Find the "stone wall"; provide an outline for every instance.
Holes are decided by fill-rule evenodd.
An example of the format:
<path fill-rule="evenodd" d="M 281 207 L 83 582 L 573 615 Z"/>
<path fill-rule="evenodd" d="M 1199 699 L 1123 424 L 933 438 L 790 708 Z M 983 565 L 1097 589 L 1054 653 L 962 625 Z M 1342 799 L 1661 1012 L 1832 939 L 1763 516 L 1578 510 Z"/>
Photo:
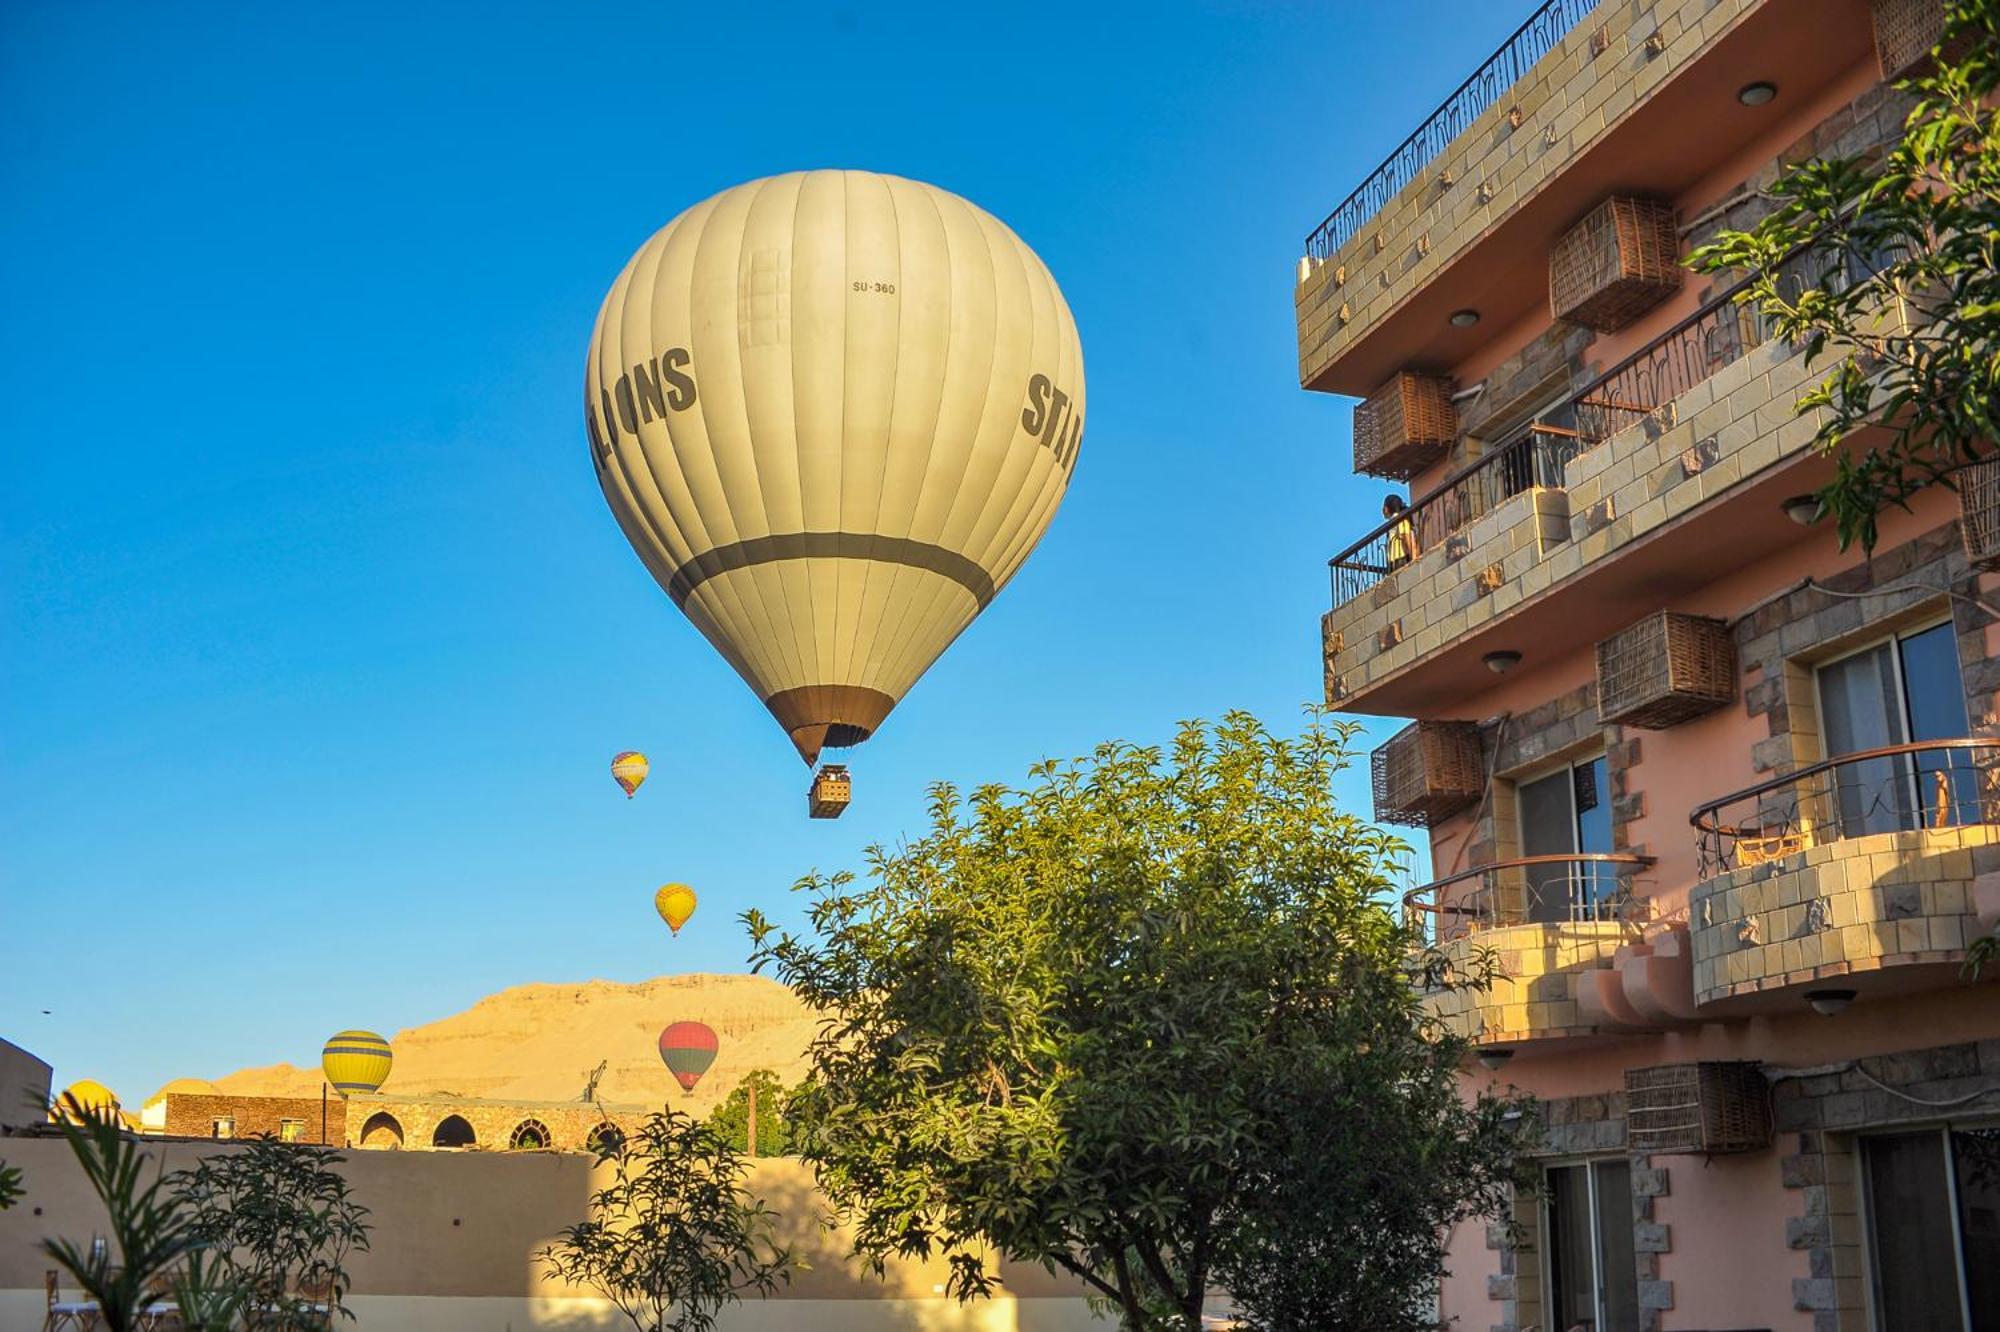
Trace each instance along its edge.
<path fill-rule="evenodd" d="M 224 1137 L 245 1138 L 265 1134 L 281 1138 L 284 1119 L 302 1123 L 301 1140 L 314 1143 L 322 1142 L 322 1113 L 325 1117 L 324 1141 L 335 1146 L 345 1142 L 345 1102 L 337 1095 L 329 1096 L 323 1104 L 320 1097 L 259 1097 L 170 1093 L 164 1098 L 166 1105 L 163 1132 L 168 1135 L 201 1138 L 216 1136 L 215 1123 L 226 1118 L 234 1127 Z"/>

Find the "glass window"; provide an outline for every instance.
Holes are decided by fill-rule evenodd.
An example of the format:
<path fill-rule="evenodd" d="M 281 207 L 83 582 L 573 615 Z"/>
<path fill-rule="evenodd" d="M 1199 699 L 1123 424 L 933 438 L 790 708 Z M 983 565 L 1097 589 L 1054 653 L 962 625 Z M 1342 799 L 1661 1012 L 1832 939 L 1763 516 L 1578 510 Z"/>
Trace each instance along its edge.
<path fill-rule="evenodd" d="M 1875 1327 L 1912 1332 L 2000 1332 L 2000 1170 L 2000 1130 L 1934 1130 L 1868 1137 L 1863 1142 Z"/>
<path fill-rule="evenodd" d="M 1523 856 L 1605 854 L 1612 851 L 1611 805 L 1606 764 L 1601 756 L 1519 785 L 1517 799 Z M 1618 886 L 1616 875 L 1606 867 L 1582 863 L 1529 866 L 1529 920 L 1544 923 L 1599 917 Z"/>
<path fill-rule="evenodd" d="M 1547 1172 L 1546 1215 L 1549 1261 L 1549 1328 L 1554 1332 L 1637 1332 L 1639 1325 L 1629 1161 L 1618 1159 L 1550 1168 Z"/>
<path fill-rule="evenodd" d="M 1953 625 L 1945 623 L 1877 644 L 1819 668 L 1818 679 L 1828 757 L 1919 741 L 1961 738 L 1969 731 Z M 1977 780 L 1967 756 L 1939 752 L 1900 758 L 1885 757 L 1841 766 L 1832 771 L 1835 805 L 1818 816 L 1837 818 L 1840 837 L 1853 837 L 1925 826 L 1949 826 L 1978 820 Z"/>
<path fill-rule="evenodd" d="M 224 1117 L 212 1120 L 212 1137 L 220 1139 L 233 1137 L 235 1132 L 234 1118 Z"/>
<path fill-rule="evenodd" d="M 298 1142 L 303 1139 L 305 1123 L 300 1119 L 285 1118 L 280 1120 L 280 1140 L 286 1142 Z"/>

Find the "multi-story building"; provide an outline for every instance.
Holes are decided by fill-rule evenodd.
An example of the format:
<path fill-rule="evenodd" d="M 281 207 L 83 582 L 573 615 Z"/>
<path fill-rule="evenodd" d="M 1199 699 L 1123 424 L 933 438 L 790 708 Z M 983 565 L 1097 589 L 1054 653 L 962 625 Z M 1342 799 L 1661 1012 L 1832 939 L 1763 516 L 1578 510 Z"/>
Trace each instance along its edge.
<path fill-rule="evenodd" d="M 1873 552 L 1842 549 L 1807 497 L 1831 474 L 1794 403 L 1817 375 L 1719 280 L 1686 270 L 1688 249 L 1773 207 L 1763 191 L 1785 162 L 1875 150 L 1898 134 L 1909 104 L 1889 81 L 1925 57 L 1942 19 L 1933 0 L 1551 0 L 1310 237 L 1295 291 L 1302 385 L 1355 398 L 1354 466 L 1407 501 L 1338 541 L 1323 639 L 1327 700 L 1345 711 L 1414 720 L 1372 755 L 1377 818 L 1429 830 L 1428 872 L 1405 900 L 1460 962 L 1494 967 L 1488 988 L 1435 995 L 1442 1018 L 1477 1041 L 1468 1080 L 1511 1083 L 1540 1098 L 1538 1189 L 1521 1191 L 1510 1217 L 1455 1232 L 1441 1311 L 1465 1329 L 1818 1331 L 2000 1328 L 2000 987 L 1964 976 L 1965 948 L 2000 918 L 2000 617 L 1992 486 L 1934 489 L 1884 516 Z"/>

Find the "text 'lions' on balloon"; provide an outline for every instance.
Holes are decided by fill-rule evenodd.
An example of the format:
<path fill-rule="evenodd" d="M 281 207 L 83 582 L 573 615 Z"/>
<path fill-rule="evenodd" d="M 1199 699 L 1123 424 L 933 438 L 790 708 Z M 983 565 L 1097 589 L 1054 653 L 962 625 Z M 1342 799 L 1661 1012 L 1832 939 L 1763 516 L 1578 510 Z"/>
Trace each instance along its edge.
<path fill-rule="evenodd" d="M 919 182 L 857 170 L 782 174 L 730 189 L 682 213 L 641 247 L 612 287 L 598 318 L 588 357 L 585 417 L 599 480 L 622 530 L 662 587 L 762 699 L 810 765 L 823 747 L 859 744 L 1023 564 L 1059 506 L 1079 451 L 1086 406 L 1081 348 L 1069 309 L 1042 261 L 1003 224 L 962 198 Z"/>

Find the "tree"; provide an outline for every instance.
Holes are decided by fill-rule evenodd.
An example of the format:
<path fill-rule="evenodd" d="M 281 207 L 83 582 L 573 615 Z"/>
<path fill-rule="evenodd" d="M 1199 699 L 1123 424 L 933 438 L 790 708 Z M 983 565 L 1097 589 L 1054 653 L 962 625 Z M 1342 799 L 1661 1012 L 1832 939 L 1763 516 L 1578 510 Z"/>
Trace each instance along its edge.
<path fill-rule="evenodd" d="M 345 1163 L 345 1155 L 327 1148 L 282 1142 L 263 1134 L 245 1146 L 202 1158 L 194 1168 L 169 1177 L 178 1205 L 222 1271 L 248 1294 L 244 1314 L 246 1329 L 274 1332 L 325 1326 L 338 1316 L 354 1317 L 342 1304 L 350 1285 L 344 1264 L 350 1253 L 369 1249 L 367 1210 L 352 1198 L 347 1179 L 333 1167 Z"/>
<path fill-rule="evenodd" d="M 221 1332 L 230 1327 L 243 1302 L 243 1294 L 210 1260 L 190 1217 L 181 1210 L 165 1175 L 156 1167 L 150 1180 L 145 1177 L 150 1156 L 123 1127 L 115 1108 L 86 1107 L 65 1092 L 56 1121 L 84 1175 L 106 1210 L 109 1234 L 85 1244 L 62 1238 L 45 1238 L 42 1248 L 97 1305 L 107 1332 L 129 1332 L 139 1326 L 142 1313 L 168 1291 L 188 1332 Z"/>
<path fill-rule="evenodd" d="M 773 1240 L 775 1215 L 742 1187 L 745 1161 L 721 1135 L 689 1116 L 670 1109 L 652 1116 L 635 1133 L 600 1145 L 600 1160 L 614 1166 L 615 1180 L 591 1196 L 588 1219 L 567 1229 L 539 1258 L 563 1281 L 591 1287 L 613 1302 L 639 1332 L 709 1332 L 720 1309 L 751 1289 L 766 1294 L 791 1278 L 792 1254 Z"/>
<path fill-rule="evenodd" d="M 947 1256 L 959 1299 L 992 1291 L 982 1248 L 1075 1275 L 1117 1312 L 1129 1332 L 1199 1328 L 1204 1296 L 1216 1284 L 1233 1290 L 1252 1327 L 1387 1332 L 1431 1326 L 1424 1313 L 1442 1271 L 1441 1230 L 1458 1219 L 1496 1210 L 1505 1194 L 1517 1123 L 1494 1096 L 1460 1097 L 1456 1074 L 1467 1047 L 1426 1018 L 1410 967 L 1443 984 L 1461 984 L 1385 904 L 1397 841 L 1337 807 L 1330 792 L 1356 728 L 1315 717 L 1298 739 L 1276 738 L 1247 714 L 1230 714 L 1219 727 L 1184 724 L 1169 752 L 1108 743 L 1084 761 L 1038 764 L 1026 789 L 934 787 L 929 834 L 897 851 L 870 850 L 868 887 L 846 873 L 805 878 L 811 933 L 797 936 L 747 912 L 757 968 L 769 967 L 824 1019 L 799 1096 L 811 1127 L 801 1148 L 831 1199 L 856 1226 L 856 1252 L 879 1269 L 890 1255 Z"/>
<path fill-rule="evenodd" d="M 24 1196 L 22 1182 L 23 1176 L 20 1168 L 8 1166 L 4 1161 L 0 1161 L 0 1211 L 8 1210 Z"/>
<path fill-rule="evenodd" d="M 1727 231 L 1689 256 L 1690 265 L 1706 273 L 1748 269 L 1751 277 L 1739 300 L 1757 308 L 1784 340 L 1803 346 L 1807 365 L 1832 358 L 1822 383 L 1797 401 L 1798 412 L 1820 414 L 1815 447 L 1836 459 L 1836 475 L 1819 493 L 1822 510 L 1836 518 L 1840 544 L 1873 550 L 1880 512 L 1994 454 L 2000 351 L 2000 136 L 1996 132 L 1994 93 L 2000 85 L 2000 0 L 1948 0 L 1943 57 L 1933 68 L 1897 85 L 1916 98 L 1901 137 L 1877 162 L 1859 157 L 1808 159 L 1786 169 L 1770 189 L 1779 206 L 1749 231 Z"/>
<path fill-rule="evenodd" d="M 787 1095 L 774 1073 L 760 1068 L 750 1073 L 711 1113 L 707 1124 L 736 1150 L 759 1157 L 782 1156 L 787 1149 L 784 1113 Z M 754 1087 L 757 1103 L 755 1152 L 751 1153 L 748 1134 L 750 1093 Z"/>

